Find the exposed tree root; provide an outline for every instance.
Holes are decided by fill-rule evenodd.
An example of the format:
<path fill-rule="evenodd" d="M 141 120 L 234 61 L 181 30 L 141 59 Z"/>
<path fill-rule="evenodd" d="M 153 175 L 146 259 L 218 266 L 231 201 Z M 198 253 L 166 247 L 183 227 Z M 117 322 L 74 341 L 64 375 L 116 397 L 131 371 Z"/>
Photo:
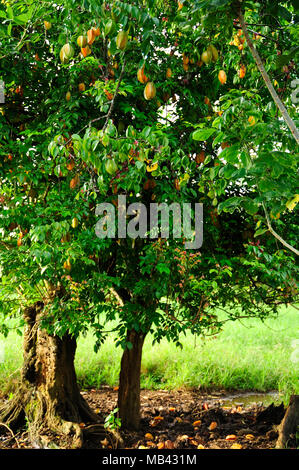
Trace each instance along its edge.
<path fill-rule="evenodd" d="M 11 429 L 5 424 L 0 422 L 0 427 L 5 427 L 11 434 L 12 435 L 12 439 L 14 439 L 16 443 L 18 448 L 20 448 L 19 442 L 18 441 L 15 435 Z"/>

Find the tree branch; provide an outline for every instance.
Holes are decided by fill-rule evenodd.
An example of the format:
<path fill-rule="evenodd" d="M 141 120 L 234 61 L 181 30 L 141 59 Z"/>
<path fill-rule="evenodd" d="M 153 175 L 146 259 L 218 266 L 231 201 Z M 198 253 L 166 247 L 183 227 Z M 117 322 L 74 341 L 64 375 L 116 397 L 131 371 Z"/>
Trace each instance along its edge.
<path fill-rule="evenodd" d="M 115 100 L 117 96 L 119 89 L 124 73 L 126 62 L 126 60 L 124 59 L 120 75 L 118 81 L 116 89 L 107 115 L 105 123 L 103 127 L 103 132 L 105 131 L 107 126 L 114 106 Z"/>
<path fill-rule="evenodd" d="M 294 122 L 291 118 L 286 108 L 280 99 L 275 90 L 266 71 L 261 59 L 250 38 L 247 27 L 245 23 L 244 17 L 240 7 L 238 14 L 239 20 L 247 42 L 255 61 L 258 68 L 271 95 L 275 103 L 279 109 L 285 121 L 296 141 L 299 145 L 299 133 Z"/>
<path fill-rule="evenodd" d="M 268 228 L 271 234 L 278 240 L 287 248 L 298 256 L 299 255 L 299 251 L 291 245 L 288 243 L 281 237 L 276 233 L 272 227 L 270 220 L 269 215 L 264 203 L 262 203 L 266 218 Z"/>

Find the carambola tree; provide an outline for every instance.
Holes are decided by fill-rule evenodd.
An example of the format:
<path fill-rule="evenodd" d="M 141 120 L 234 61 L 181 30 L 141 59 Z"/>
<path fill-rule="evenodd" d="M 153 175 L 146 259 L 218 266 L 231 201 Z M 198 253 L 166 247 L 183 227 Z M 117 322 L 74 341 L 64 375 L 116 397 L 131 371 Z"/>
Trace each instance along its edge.
<path fill-rule="evenodd" d="M 27 6 L 17 1 L 1 5 L 1 77 L 5 84 L 5 100 L 0 113 L 1 251 L 1 333 L 8 333 L 7 319 L 15 315 L 24 319 L 24 361 L 19 392 L 0 413 L 1 419 L 13 427 L 28 419 L 32 440 L 45 444 L 45 428 L 66 436 L 67 445 L 82 445 L 83 432 L 103 432 L 99 417 L 91 411 L 79 392 L 74 366 L 76 338 L 90 328 L 94 331 L 96 349 L 106 338 L 105 322 L 115 320 L 116 345 L 123 347 L 120 375 L 118 406 L 123 427 L 138 428 L 140 420 L 140 370 L 143 342 L 150 332 L 156 342 L 164 337 L 179 344 L 179 336 L 188 330 L 196 334 L 217 334 L 225 320 L 216 313 L 224 309 L 231 321 L 246 316 L 264 317 L 276 312 L 280 304 L 291 302 L 296 295 L 294 258 L 293 241 L 296 235 L 292 210 L 296 204 L 294 139 L 280 120 L 245 40 L 237 20 L 240 5 L 227 1 L 185 3 L 145 1 L 138 5 L 133 2 L 87 2 L 84 6 L 72 1 L 47 5 L 35 2 Z M 151 231 L 149 214 L 155 202 L 165 215 L 172 204 L 190 204 L 192 221 L 195 216 L 195 203 L 203 203 L 203 236 L 203 245 L 186 246 L 190 233 L 174 238 L 175 219 L 171 219 L 168 234 Z M 264 59 L 271 65 L 279 43 L 290 51 L 295 40 L 295 32 L 289 27 L 289 34 L 281 35 L 280 27 L 265 14 L 261 38 L 265 36 Z M 134 205 L 127 216 L 132 236 L 125 237 L 116 230 L 110 236 L 98 237 L 96 228 L 109 227 L 121 209 L 119 196 Z M 290 62 L 284 71 L 275 72 L 276 81 L 283 81 L 281 95 L 289 91 L 293 68 Z M 261 13 L 260 4 L 245 2 L 252 24 Z M 109 203 L 105 222 L 97 206 Z M 292 5 L 279 11 L 294 14 Z M 293 105 L 289 102 L 289 114 L 294 114 Z"/>

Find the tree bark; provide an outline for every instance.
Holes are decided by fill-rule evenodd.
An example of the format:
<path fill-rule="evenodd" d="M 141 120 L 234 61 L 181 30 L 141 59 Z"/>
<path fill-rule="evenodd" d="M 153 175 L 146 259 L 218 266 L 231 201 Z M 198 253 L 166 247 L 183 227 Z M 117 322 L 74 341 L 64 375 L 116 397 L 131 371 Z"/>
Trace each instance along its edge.
<path fill-rule="evenodd" d="M 133 329 L 127 331 L 127 341 L 133 345 L 131 349 L 126 348 L 122 355 L 119 383 L 118 401 L 119 415 L 121 419 L 121 424 L 122 428 L 129 429 L 138 430 L 140 423 L 140 376 L 141 368 L 142 350 L 146 334 L 141 332 L 137 332 Z"/>
<path fill-rule="evenodd" d="M 32 444 L 36 447 L 47 447 L 57 441 L 59 447 L 81 447 L 83 442 L 83 431 L 81 423 L 99 423 L 99 417 L 90 408 L 81 395 L 78 387 L 74 365 L 74 360 L 76 348 L 76 340 L 68 334 L 61 338 L 49 335 L 46 330 L 39 327 L 43 311 L 43 305 L 40 301 L 32 306 L 25 309 L 24 316 L 26 324 L 23 351 L 24 360 L 22 369 L 20 386 L 13 399 L 0 409 L 0 421 L 5 423 L 12 428 L 20 427 L 27 420 L 29 433 Z M 58 440 L 57 435 L 61 436 Z"/>
<path fill-rule="evenodd" d="M 278 439 L 276 444 L 276 448 L 286 448 L 289 442 L 296 439 L 296 433 L 299 427 L 299 395 L 292 395 L 290 399 L 289 405 L 286 412 L 284 417 L 279 427 L 279 434 Z"/>

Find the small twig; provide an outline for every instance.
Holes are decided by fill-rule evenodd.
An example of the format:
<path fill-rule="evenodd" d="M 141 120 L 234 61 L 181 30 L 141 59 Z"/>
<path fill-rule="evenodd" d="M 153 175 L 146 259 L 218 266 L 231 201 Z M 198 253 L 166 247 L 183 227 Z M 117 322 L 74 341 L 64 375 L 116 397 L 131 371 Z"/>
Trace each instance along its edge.
<path fill-rule="evenodd" d="M 281 236 L 277 234 L 272 227 L 270 220 L 269 215 L 265 206 L 264 201 L 262 204 L 265 214 L 268 228 L 271 234 L 278 240 L 287 248 L 298 256 L 299 255 L 299 251 L 291 245 L 284 240 Z"/>
<path fill-rule="evenodd" d="M 10 430 L 9 426 L 1 422 L 0 421 L 0 426 L 2 426 L 6 428 L 11 434 L 12 436 L 15 440 L 18 447 L 19 449 L 20 447 L 19 443 L 15 435 L 11 429 Z"/>
<path fill-rule="evenodd" d="M 105 123 L 103 127 L 103 132 L 104 132 L 107 126 L 114 106 L 115 100 L 117 96 L 120 86 L 124 73 L 126 62 L 126 60 L 124 59 L 121 71 L 117 85 L 109 110 L 107 115 Z"/>
<path fill-rule="evenodd" d="M 269 25 L 268 24 L 256 23 L 251 23 L 245 22 L 246 26 L 256 26 L 265 27 L 269 27 Z M 284 27 L 280 26 L 275 28 L 275 30 L 280 29 L 284 29 L 288 27 L 288 25 L 287 25 Z M 259 34 L 258 32 L 257 34 Z"/>
<path fill-rule="evenodd" d="M 105 118 L 109 115 L 107 114 L 102 116 L 101 116 L 94 119 L 88 122 L 88 124 L 87 124 L 78 131 L 77 130 L 76 134 L 79 134 L 84 130 L 89 127 L 95 122 Z M 70 137 L 63 145 L 63 147 L 66 147 L 68 143 L 70 143 L 72 139 L 72 137 Z M 75 157 L 70 153 L 71 157 L 72 155 L 75 159 Z"/>
<path fill-rule="evenodd" d="M 270 40 L 276 43 L 277 41 L 277 39 L 274 39 L 259 32 L 257 32 L 251 29 L 247 28 L 248 31 L 254 34 L 265 38 L 266 39 Z M 239 26 L 234 24 L 233 28 L 234 27 L 236 29 L 242 30 L 242 26 Z"/>
<path fill-rule="evenodd" d="M 0 239 L 0 243 L 8 250 L 14 249 L 16 247 L 13 245 L 11 245 L 1 240 Z"/>
<path fill-rule="evenodd" d="M 108 112 L 107 114 L 96 118 L 90 121 L 78 131 L 77 130 L 77 134 L 80 134 L 82 131 L 91 126 L 93 123 L 103 119 L 106 118 L 105 124 L 104 124 L 103 128 L 103 132 L 104 132 L 108 124 L 109 119 L 113 109 L 116 96 L 117 96 L 120 85 L 123 77 L 125 66 L 125 60 L 124 60 L 122 68 L 118 82 L 115 93 Z M 70 143 L 72 139 L 72 137 L 71 137 L 64 143 L 63 147 L 66 147 L 68 143 Z"/>

